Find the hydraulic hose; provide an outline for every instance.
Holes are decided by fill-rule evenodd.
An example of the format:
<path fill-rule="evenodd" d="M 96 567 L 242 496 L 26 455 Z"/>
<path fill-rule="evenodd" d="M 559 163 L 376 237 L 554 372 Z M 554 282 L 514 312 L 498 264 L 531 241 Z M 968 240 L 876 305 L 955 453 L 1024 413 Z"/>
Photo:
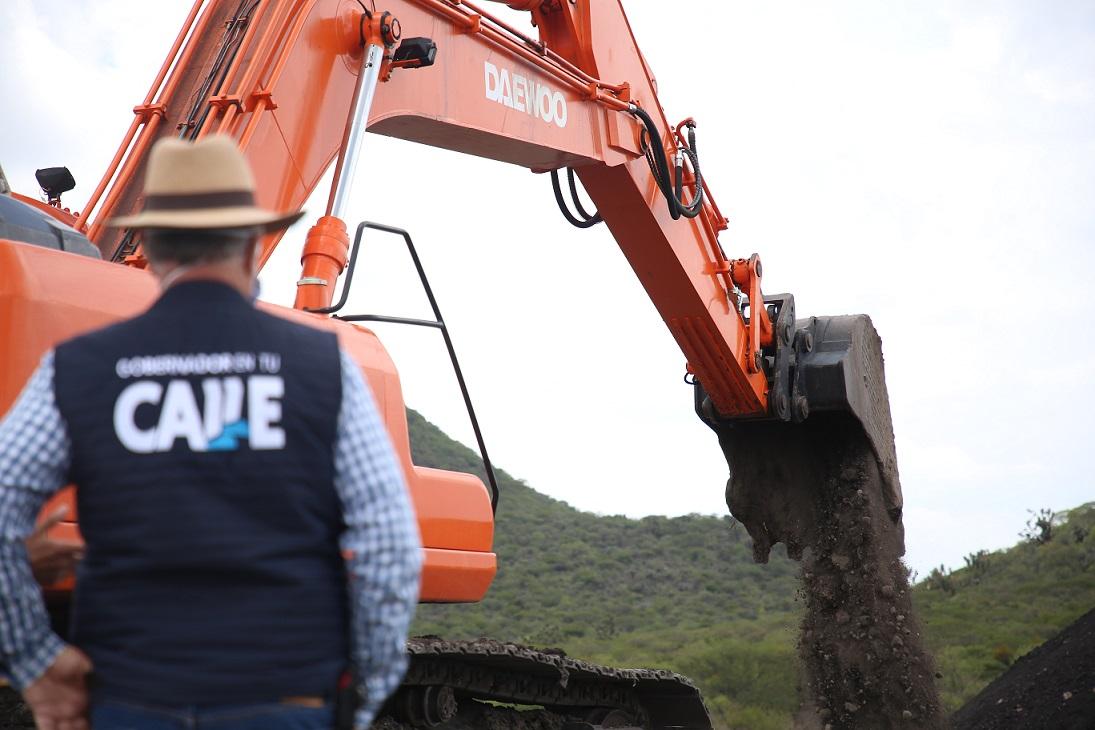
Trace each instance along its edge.
<path fill-rule="evenodd" d="M 568 180 L 569 187 L 577 214 L 572 213 L 564 198 L 560 181 L 558 170 L 552 170 L 550 174 L 556 201 L 566 220 L 576 227 L 584 229 L 592 227 L 603 221 L 599 213 L 589 214 L 582 205 L 577 190 L 574 172 L 572 168 L 567 168 Z"/>
<path fill-rule="evenodd" d="M 703 181 L 699 161 L 694 123 L 687 122 L 687 143 L 680 146 L 671 171 L 663 140 L 656 124 L 649 114 L 638 105 L 632 104 L 628 111 L 643 124 L 642 147 L 653 177 L 666 200 L 671 217 L 676 220 L 682 217 L 693 218 L 698 216 L 703 206 Z M 552 184 L 557 204 L 567 221 L 579 228 L 589 228 L 603 221 L 599 213 L 589 214 L 583 206 L 577 190 L 573 168 L 567 168 L 568 183 L 576 214 L 571 211 L 564 198 L 558 170 L 551 170 Z M 695 192 L 690 202 L 684 202 L 684 157 L 689 160 L 695 179 Z"/>
<path fill-rule="evenodd" d="M 654 121 L 647 112 L 633 103 L 628 111 L 644 125 L 644 152 L 652 173 L 667 202 L 671 217 L 675 220 L 681 217 L 696 218 L 703 206 L 703 185 L 696 146 L 695 129 L 693 124 L 688 124 L 688 145 L 680 150 L 671 176 L 668 160 L 661 135 Z M 690 203 L 682 201 L 684 171 L 683 166 L 683 155 L 688 157 L 695 175 L 695 195 Z"/>
<path fill-rule="evenodd" d="M 574 204 L 579 216 L 587 220 L 595 220 L 598 224 L 603 220 L 598 211 L 591 215 L 584 208 L 577 190 L 576 183 L 576 176 L 573 168 L 568 168 L 568 181 L 569 187 Z"/>

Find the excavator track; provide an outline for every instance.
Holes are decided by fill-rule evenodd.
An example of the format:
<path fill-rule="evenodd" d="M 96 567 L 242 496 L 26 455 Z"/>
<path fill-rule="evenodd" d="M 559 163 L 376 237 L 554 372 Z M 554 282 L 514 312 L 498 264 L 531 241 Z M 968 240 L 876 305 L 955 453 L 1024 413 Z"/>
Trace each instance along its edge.
<path fill-rule="evenodd" d="M 386 706 L 383 717 L 374 727 L 380 730 L 433 727 L 448 730 L 490 727 L 499 730 L 594 730 L 605 728 L 644 730 L 710 730 L 712 725 L 698 688 L 686 677 L 667 670 L 611 668 L 571 658 L 555 648 L 542 650 L 486 639 L 456 642 L 435 637 L 418 637 L 407 642 L 412 663 L 397 695 Z"/>

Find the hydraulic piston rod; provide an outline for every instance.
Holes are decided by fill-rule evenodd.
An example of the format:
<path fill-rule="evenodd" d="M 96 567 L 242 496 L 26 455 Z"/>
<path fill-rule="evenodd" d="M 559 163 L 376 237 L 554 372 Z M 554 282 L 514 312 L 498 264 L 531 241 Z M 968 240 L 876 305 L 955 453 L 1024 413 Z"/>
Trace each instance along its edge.
<path fill-rule="evenodd" d="M 326 212 L 309 231 L 302 254 L 302 274 L 297 283 L 297 294 L 294 306 L 299 309 L 320 309 L 329 307 L 333 300 L 336 281 L 348 263 L 349 239 L 345 222 L 352 195 L 354 182 L 364 143 L 364 138 L 384 59 L 385 46 L 381 37 L 366 45 L 350 112 L 336 164 L 334 178 Z"/>
<path fill-rule="evenodd" d="M 336 166 L 334 182 L 327 208 L 327 214 L 345 220 L 365 134 L 369 116 L 379 79 L 384 53 L 384 47 L 376 42 L 367 46 L 356 88 L 351 115 L 348 121 Z"/>

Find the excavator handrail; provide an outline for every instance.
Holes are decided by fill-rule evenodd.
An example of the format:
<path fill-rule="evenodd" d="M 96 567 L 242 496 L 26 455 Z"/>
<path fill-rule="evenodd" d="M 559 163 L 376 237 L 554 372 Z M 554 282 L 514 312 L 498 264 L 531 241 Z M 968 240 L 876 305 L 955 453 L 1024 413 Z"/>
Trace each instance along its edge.
<path fill-rule="evenodd" d="M 500 493 L 494 469 L 489 457 L 481 429 L 452 339 L 410 233 L 402 228 L 369 221 L 363 221 L 357 226 L 340 301 L 330 307 L 305 310 L 318 314 L 335 314 L 346 304 L 364 232 L 368 229 L 402 236 L 434 315 L 434 320 L 371 314 L 347 315 L 335 315 L 337 319 L 351 323 L 366 322 L 375 322 L 434 328 L 440 330 L 467 410 L 490 487 L 492 511 L 497 511 Z"/>

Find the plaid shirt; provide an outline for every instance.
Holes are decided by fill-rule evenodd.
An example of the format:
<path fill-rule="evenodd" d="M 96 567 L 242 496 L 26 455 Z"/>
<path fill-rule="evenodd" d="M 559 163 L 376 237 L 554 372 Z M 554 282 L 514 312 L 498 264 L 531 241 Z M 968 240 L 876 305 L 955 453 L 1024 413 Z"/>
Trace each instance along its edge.
<path fill-rule="evenodd" d="M 341 356 L 343 395 L 334 450 L 335 486 L 342 503 L 345 526 L 340 547 L 351 556 L 347 561 L 352 610 L 352 652 L 365 700 L 354 725 L 367 729 L 383 701 L 399 685 L 407 664 L 404 646 L 418 596 L 421 555 L 418 531 L 400 468 L 370 392 L 353 360 L 343 352 Z M 65 645 L 51 630 L 40 591 L 33 578 L 24 545 L 46 500 L 66 484 L 71 448 L 70 436 L 55 401 L 53 352 L 45 355 L 10 412 L 0 423 L 0 665 L 18 688 L 25 688 L 44 673 Z"/>

